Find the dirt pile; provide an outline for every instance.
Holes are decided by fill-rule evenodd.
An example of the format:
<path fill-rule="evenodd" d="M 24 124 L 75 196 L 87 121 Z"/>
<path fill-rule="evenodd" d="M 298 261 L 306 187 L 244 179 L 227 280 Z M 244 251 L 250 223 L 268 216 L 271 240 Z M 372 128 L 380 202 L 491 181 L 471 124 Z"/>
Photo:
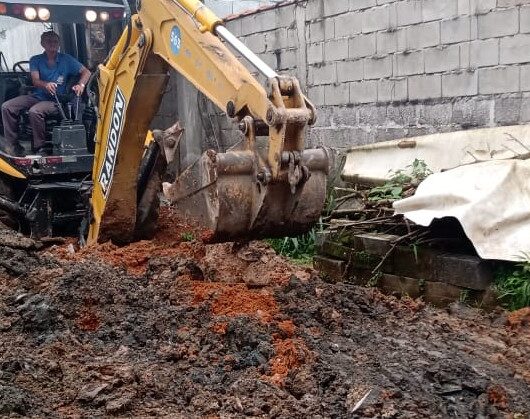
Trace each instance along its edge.
<path fill-rule="evenodd" d="M 373 290 L 348 285 L 323 283 L 311 269 L 301 269 L 275 257 L 265 245 L 209 245 L 186 233 L 186 225 L 172 232 L 164 227 L 155 240 L 121 248 L 105 245 L 72 253 L 69 244 L 53 249 L 40 249 L 38 242 L 0 241 L 0 416 L 88 417 L 105 415 L 187 417 L 202 416 L 245 417 L 497 417 L 530 414 L 530 329 L 524 313 L 509 318 L 502 312 L 487 315 L 457 304 L 445 311 L 434 309 L 414 300 L 389 298 Z M 211 271 L 225 273 L 224 262 L 234 270 L 219 283 Z M 241 277 L 245 283 L 230 283 Z"/>

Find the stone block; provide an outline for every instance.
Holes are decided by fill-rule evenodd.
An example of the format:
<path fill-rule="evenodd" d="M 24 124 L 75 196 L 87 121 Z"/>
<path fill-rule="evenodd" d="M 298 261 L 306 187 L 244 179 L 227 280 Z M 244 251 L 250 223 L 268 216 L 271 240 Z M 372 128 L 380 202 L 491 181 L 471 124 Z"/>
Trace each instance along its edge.
<path fill-rule="evenodd" d="M 478 14 L 476 15 L 488 13 L 490 11 L 495 9 L 497 5 L 497 0 L 470 0 L 470 14 Z"/>
<path fill-rule="evenodd" d="M 421 280 L 434 280 L 434 273 L 432 269 L 436 255 L 434 251 L 424 248 L 419 248 L 415 254 L 410 247 L 401 246 L 397 246 L 393 253 L 393 269 L 392 273 L 395 275 L 420 279 Z"/>
<path fill-rule="evenodd" d="M 320 42 L 321 43 L 309 44 L 307 46 L 307 60 L 308 64 L 312 64 L 324 62 L 323 47 L 324 43 Z"/>
<path fill-rule="evenodd" d="M 518 9 L 496 10 L 483 15 L 478 16 L 478 36 L 482 39 L 504 36 L 513 35 L 517 33 L 519 29 L 519 16 Z"/>
<path fill-rule="evenodd" d="M 263 34 L 252 35 L 260 38 L 261 42 L 266 44 L 266 49 L 269 51 L 274 51 L 280 49 L 285 49 L 291 47 L 288 40 L 287 35 L 287 28 L 281 28 L 266 33 L 264 37 Z"/>
<path fill-rule="evenodd" d="M 438 127 L 450 124 L 451 119 L 452 115 L 452 104 L 449 102 L 444 102 L 442 103 L 427 103 L 422 106 L 419 106 L 416 111 L 418 119 L 418 124 L 421 125 L 433 126 Z"/>
<path fill-rule="evenodd" d="M 413 126 L 417 125 L 417 120 L 416 107 L 424 105 L 413 105 L 408 103 L 396 105 L 396 104 L 389 105 L 386 110 L 386 116 L 387 120 L 396 124 L 397 125 L 406 127 L 409 126 Z"/>
<path fill-rule="evenodd" d="M 500 98 L 495 98 L 495 107 L 494 112 L 495 122 L 499 125 L 511 125 L 520 123 L 521 112 L 521 108 L 522 102 L 521 97 L 502 97 Z"/>
<path fill-rule="evenodd" d="M 406 29 L 402 28 L 403 29 L 399 29 L 391 31 L 383 31 L 377 33 L 377 54 L 386 54 L 398 52 L 405 50 L 407 46 Z"/>
<path fill-rule="evenodd" d="M 359 107 L 358 114 L 358 121 L 359 125 L 365 125 L 371 127 L 375 126 L 380 125 L 386 120 L 386 107 L 379 104 L 372 104 L 370 105 L 364 105 Z"/>
<path fill-rule="evenodd" d="M 520 67 L 521 75 L 521 79 L 520 77 L 521 83 L 521 91 L 530 91 L 530 65 L 524 65 Z"/>
<path fill-rule="evenodd" d="M 378 79 L 386 77 L 390 77 L 392 74 L 392 60 L 390 56 L 380 57 L 374 57 L 364 58 L 364 79 L 369 80 L 374 79 Z"/>
<path fill-rule="evenodd" d="M 331 84 L 336 82 L 337 80 L 335 64 L 333 63 L 329 63 L 318 66 L 310 66 L 308 74 L 310 84 L 313 85 Z"/>
<path fill-rule="evenodd" d="M 506 93 L 519 91 L 519 67 L 513 67 L 479 68 L 479 94 L 485 94 Z"/>
<path fill-rule="evenodd" d="M 520 34 L 513 37 L 500 38 L 500 64 L 508 64 L 528 62 L 530 61 L 530 34 Z"/>
<path fill-rule="evenodd" d="M 470 67 L 480 67 L 497 65 L 499 62 L 499 39 L 489 39 L 487 40 L 475 40 L 470 43 L 469 61 Z"/>
<path fill-rule="evenodd" d="M 319 146 L 323 146 L 340 149 L 346 149 L 356 145 L 367 144 L 365 143 L 373 142 L 374 137 L 374 133 L 360 128 L 312 128 L 309 133 L 311 146 L 315 147 Z"/>
<path fill-rule="evenodd" d="M 361 13 L 357 12 L 350 12 L 338 16 L 334 18 L 335 24 L 335 38 L 350 37 L 357 34 L 361 33 L 362 28 Z"/>
<path fill-rule="evenodd" d="M 398 236 L 389 234 L 377 233 L 366 233 L 362 234 L 356 234 L 354 237 L 354 246 L 355 250 L 359 251 L 363 251 L 370 254 L 380 256 L 385 256 L 391 248 L 394 241 L 400 238 Z"/>
<path fill-rule="evenodd" d="M 366 9 L 377 5 L 376 0 L 349 0 L 350 10 L 354 10 L 352 11 Z"/>
<path fill-rule="evenodd" d="M 459 16 L 463 15 L 467 15 L 471 14 L 470 1 L 471 0 L 458 0 L 458 14 Z"/>
<path fill-rule="evenodd" d="M 266 48 L 265 37 L 261 34 L 255 34 L 242 38 L 242 42 L 250 49 L 255 53 L 258 54 L 265 52 Z"/>
<path fill-rule="evenodd" d="M 316 86 L 314 87 L 309 87 L 308 90 L 308 98 L 312 101 L 315 106 L 325 105 L 324 90 L 324 86 Z"/>
<path fill-rule="evenodd" d="M 330 120 L 331 118 L 333 108 L 325 107 L 321 106 L 317 106 L 317 120 L 315 125 L 313 126 L 318 127 L 329 127 L 331 124 Z M 322 86 L 318 86 L 322 88 L 324 87 Z"/>
<path fill-rule="evenodd" d="M 424 51 L 414 51 L 416 52 L 411 52 L 396 54 L 394 55 L 394 59 L 393 76 L 402 76 L 420 74 L 424 73 L 425 69 L 424 64 Z"/>
<path fill-rule="evenodd" d="M 475 71 L 463 71 L 458 73 L 444 74 L 442 76 L 442 97 L 448 97 L 471 96 L 477 95 L 478 91 L 478 73 Z"/>
<path fill-rule="evenodd" d="M 378 127 L 376 130 L 376 141 L 386 141 L 393 140 L 405 137 L 407 132 L 405 128 L 397 127 Z"/>
<path fill-rule="evenodd" d="M 450 46 L 437 47 L 424 50 L 425 70 L 426 73 L 432 73 L 455 70 L 459 68 L 460 64 L 460 47 L 457 45 L 448 45 Z"/>
<path fill-rule="evenodd" d="M 349 2 L 344 0 L 324 0 L 324 16 L 331 16 L 340 14 L 348 12 L 350 8 Z"/>
<path fill-rule="evenodd" d="M 420 75 L 409 77 L 408 84 L 409 100 L 419 100 L 433 98 L 437 98 L 441 97 L 441 75 Z"/>
<path fill-rule="evenodd" d="M 329 280 L 333 282 L 339 282 L 343 280 L 346 272 L 346 262 L 325 257 L 316 255 L 313 259 L 313 264 L 315 269 L 318 270 L 325 280 Z"/>
<path fill-rule="evenodd" d="M 424 0 L 422 4 L 422 11 L 423 21 L 426 22 L 435 20 L 446 19 L 452 18 L 456 16 L 458 12 L 458 4 L 457 0 Z"/>
<path fill-rule="evenodd" d="M 363 79 L 364 75 L 364 67 L 363 60 L 357 60 L 355 61 L 345 61 L 337 63 L 337 77 L 339 83 L 351 81 L 359 81 Z"/>
<path fill-rule="evenodd" d="M 332 40 L 324 43 L 324 58 L 326 62 L 333 61 L 338 61 L 348 59 L 349 55 L 349 43 L 348 39 L 344 38 Z"/>
<path fill-rule="evenodd" d="M 381 30 L 385 30 L 390 28 L 390 5 L 383 5 L 364 10 L 362 13 L 362 33 L 368 33 L 373 32 Z"/>
<path fill-rule="evenodd" d="M 366 57 L 372 55 L 376 53 L 376 34 L 368 34 L 358 35 L 350 39 L 349 40 L 349 58 L 356 59 Z"/>
<path fill-rule="evenodd" d="M 288 50 L 281 50 L 276 53 L 277 61 L 277 68 L 280 70 L 288 70 L 296 69 L 298 62 L 298 57 L 297 50 L 290 49 Z"/>
<path fill-rule="evenodd" d="M 326 40 L 333 39 L 335 35 L 334 34 L 334 24 L 333 20 L 329 19 L 326 19 L 312 23 L 310 23 L 309 28 L 309 42 L 314 43 Z"/>
<path fill-rule="evenodd" d="M 305 17 L 306 21 L 311 21 L 313 20 L 322 18 L 324 15 L 324 0 L 313 0 L 308 2 L 306 8 Z"/>
<path fill-rule="evenodd" d="M 354 82 L 350 83 L 350 103 L 371 103 L 377 101 L 377 81 L 373 80 L 366 80 L 368 81 Z"/>
<path fill-rule="evenodd" d="M 492 265 L 488 262 L 476 256 L 462 255 L 447 253 L 448 254 L 441 253 L 436 256 L 433 266 L 434 277 L 437 281 L 453 285 L 464 288 L 475 290 L 485 290 L 493 282 L 493 272 Z"/>
<path fill-rule="evenodd" d="M 460 300 L 462 296 L 465 289 L 457 286 L 445 283 L 439 282 L 425 281 L 423 285 L 423 296 L 425 301 L 436 306 L 441 307 L 447 306 L 453 302 Z"/>
<path fill-rule="evenodd" d="M 454 19 L 446 20 L 441 22 L 441 44 L 449 44 L 461 42 L 471 40 L 471 18 L 468 16 L 462 16 Z"/>
<path fill-rule="evenodd" d="M 419 298 L 422 292 L 421 289 L 421 281 L 417 279 L 389 274 L 383 274 L 379 279 L 377 283 L 377 287 L 381 289 L 385 293 L 390 294 L 394 294 L 396 293 L 401 296 L 408 296 L 412 298 Z"/>
<path fill-rule="evenodd" d="M 321 239 L 321 243 L 318 248 L 318 253 L 323 256 L 330 257 L 334 259 L 342 260 L 347 261 L 350 259 L 350 254 L 355 250 L 350 247 L 342 244 L 334 240 L 333 235 L 327 234 Z"/>
<path fill-rule="evenodd" d="M 296 7 L 294 4 L 279 8 L 273 9 L 274 17 L 274 23 L 272 23 L 270 29 L 283 28 L 292 27 L 295 23 L 296 19 L 295 15 L 296 11 Z"/>
<path fill-rule="evenodd" d="M 326 39 L 324 22 L 325 21 L 321 20 L 316 22 L 308 24 L 309 31 L 308 29 L 309 37 L 308 42 L 311 43 L 315 43 L 324 41 Z"/>
<path fill-rule="evenodd" d="M 479 100 L 475 98 L 470 99 L 460 99 L 455 101 L 453 105 L 452 120 L 451 122 L 460 126 L 465 129 L 488 126 L 493 126 L 493 119 L 494 101 L 490 99 L 486 100 Z"/>
<path fill-rule="evenodd" d="M 332 109 L 330 117 L 330 124 L 336 126 L 347 126 L 352 127 L 358 125 L 357 114 L 357 107 L 336 107 Z"/>
<path fill-rule="evenodd" d="M 422 24 L 411 26 L 407 28 L 407 48 L 412 50 L 435 46 L 440 43 L 440 22 L 431 22 Z"/>
<path fill-rule="evenodd" d="M 497 7 L 511 7 L 528 4 L 530 3 L 530 0 L 498 0 Z"/>
<path fill-rule="evenodd" d="M 396 3 L 397 18 L 397 22 L 398 26 L 403 26 L 416 24 L 422 22 L 422 0 L 407 0 Z"/>
<path fill-rule="evenodd" d="M 408 99 L 407 82 L 406 78 L 399 79 L 384 79 L 378 81 L 378 101 L 381 102 L 400 101 L 404 101 Z"/>
<path fill-rule="evenodd" d="M 523 33 L 530 33 L 530 6 L 524 6 L 520 8 L 520 32 Z"/>
<path fill-rule="evenodd" d="M 530 97 L 523 97 L 521 100 L 520 122 L 525 123 L 530 122 Z"/>
<path fill-rule="evenodd" d="M 325 86 L 325 105 L 345 105 L 350 102 L 349 95 L 349 89 L 347 85 L 343 84 L 333 84 Z"/>

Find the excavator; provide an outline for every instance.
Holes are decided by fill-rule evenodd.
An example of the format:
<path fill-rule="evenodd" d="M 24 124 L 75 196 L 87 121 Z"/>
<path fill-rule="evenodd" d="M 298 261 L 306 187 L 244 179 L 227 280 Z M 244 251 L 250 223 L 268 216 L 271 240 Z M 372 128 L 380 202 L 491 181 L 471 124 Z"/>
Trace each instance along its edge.
<path fill-rule="evenodd" d="M 111 240 L 116 243 L 125 243 L 152 235 L 158 212 L 160 192 L 164 195 L 180 216 L 195 221 L 210 233 L 213 241 L 225 241 L 301 234 L 311 228 L 318 219 L 324 204 L 330 157 L 326 148 L 305 149 L 305 136 L 308 127 L 316 122 L 315 107 L 304 94 L 296 78 L 278 74 L 228 31 L 222 21 L 199 0 L 137 0 L 135 14 L 131 13 L 128 1 L 123 1 L 126 23 L 122 33 L 105 62 L 99 65 L 87 87 L 89 92 L 88 117 L 74 126 L 85 126 L 85 138 L 63 120 L 51 137 L 56 150 L 52 156 L 31 158 L 0 155 L 1 186 L 10 194 L 0 193 L 0 208 L 30 227 L 30 233 L 37 236 L 51 234 L 55 225 L 79 223 L 81 234 L 89 244 Z M 165 169 L 177 159 L 181 127 L 150 132 L 150 124 L 155 116 L 167 86 L 171 68 L 183 76 L 228 116 L 242 133 L 243 141 L 223 152 L 208 149 L 192 164 L 179 170 L 173 179 L 162 183 Z M 263 85 L 236 56 L 243 57 L 253 69 L 265 77 Z M 94 143 L 93 156 L 78 138 Z M 39 0 L 36 8 L 63 1 Z M 0 2 L 0 9 L 9 12 L 12 5 Z M 71 203 L 69 210 L 61 209 L 65 201 Z M 86 170 L 88 160 L 93 166 Z M 16 2 L 23 6 L 28 2 Z"/>

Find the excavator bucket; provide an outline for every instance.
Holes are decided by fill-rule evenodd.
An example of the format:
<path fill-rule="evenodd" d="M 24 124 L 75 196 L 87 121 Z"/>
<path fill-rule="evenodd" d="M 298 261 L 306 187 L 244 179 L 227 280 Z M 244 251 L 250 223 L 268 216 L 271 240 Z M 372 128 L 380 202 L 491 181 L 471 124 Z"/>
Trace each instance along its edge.
<path fill-rule="evenodd" d="M 304 150 L 306 126 L 315 121 L 315 109 L 303 95 L 297 80 L 287 77 L 270 79 L 270 100 L 276 106 L 270 106 L 266 116 L 267 121 L 257 120 L 250 114 L 238 119 L 239 127 L 246 138 L 235 148 L 221 154 L 210 150 L 178 176 L 173 184 L 164 183 L 164 194 L 183 216 L 197 221 L 200 227 L 208 229 L 213 240 L 218 241 L 290 236 L 306 232 L 318 221 L 325 201 L 327 180 L 330 164 L 329 152 L 324 148 Z M 174 158 L 175 141 L 163 144 L 168 162 Z"/>
<path fill-rule="evenodd" d="M 285 157 L 286 176 L 275 181 L 270 180 L 258 171 L 260 157 L 249 150 L 237 150 L 220 153 L 210 150 L 204 153 L 200 159 L 181 174 L 173 184 L 164 183 L 164 195 L 174 204 L 178 212 L 189 219 L 196 220 L 200 226 L 209 230 L 210 236 L 214 241 L 290 236 L 306 232 L 318 221 L 324 204 L 329 161 L 327 149 L 322 148 L 302 151 L 298 156 L 290 155 L 299 160 L 297 167 L 290 160 L 288 152 Z M 288 178 L 289 170 L 293 171 L 297 169 L 304 172 L 296 186 Z"/>

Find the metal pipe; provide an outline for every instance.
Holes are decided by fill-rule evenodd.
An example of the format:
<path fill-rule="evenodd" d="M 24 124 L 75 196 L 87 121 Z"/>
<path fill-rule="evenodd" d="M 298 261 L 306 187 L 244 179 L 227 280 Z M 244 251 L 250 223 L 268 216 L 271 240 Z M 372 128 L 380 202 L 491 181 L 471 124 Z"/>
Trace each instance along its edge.
<path fill-rule="evenodd" d="M 226 42 L 230 45 L 253 65 L 257 70 L 268 78 L 275 78 L 279 75 L 247 47 L 240 41 L 229 31 L 225 27 L 221 25 L 217 25 L 214 30 L 217 35 Z"/>

